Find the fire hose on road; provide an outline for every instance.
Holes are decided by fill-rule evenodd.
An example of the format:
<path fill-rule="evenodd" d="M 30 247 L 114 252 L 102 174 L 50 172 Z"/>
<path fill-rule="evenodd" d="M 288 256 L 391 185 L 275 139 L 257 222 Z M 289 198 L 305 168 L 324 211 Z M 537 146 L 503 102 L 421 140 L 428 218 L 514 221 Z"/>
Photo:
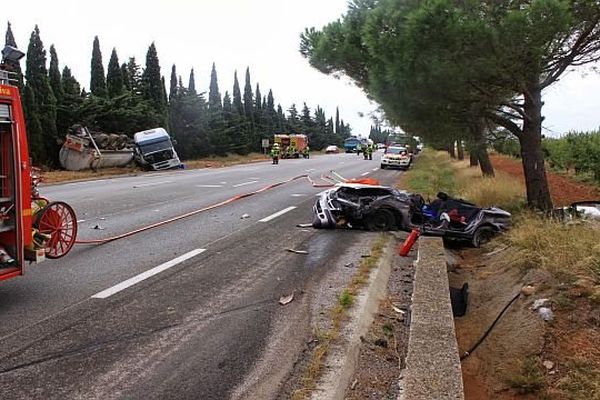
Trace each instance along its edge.
<path fill-rule="evenodd" d="M 74 242 L 77 244 L 85 244 L 89 245 L 94 244 L 102 244 L 125 238 L 136 234 L 180 220 L 211 210 L 230 204 L 241 199 L 253 196 L 300 179 L 305 178 L 309 181 L 312 187 L 323 188 L 332 187 L 334 183 L 327 183 L 319 184 L 312 180 L 309 175 L 303 174 L 287 180 L 268 185 L 258 190 L 237 195 L 223 201 L 189 212 L 130 231 L 110 237 L 101 239 L 77 240 Z M 321 176 L 324 181 L 328 181 L 327 177 Z"/>

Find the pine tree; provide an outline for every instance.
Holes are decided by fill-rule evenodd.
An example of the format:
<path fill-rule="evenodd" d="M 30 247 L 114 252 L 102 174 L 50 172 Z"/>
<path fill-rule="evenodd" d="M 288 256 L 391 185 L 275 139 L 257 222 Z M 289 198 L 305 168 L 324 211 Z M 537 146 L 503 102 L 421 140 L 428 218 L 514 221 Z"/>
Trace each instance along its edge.
<path fill-rule="evenodd" d="M 298 112 L 295 104 L 292 104 L 290 108 L 288 110 L 289 116 L 287 120 L 287 126 L 289 130 L 289 133 L 295 134 L 297 133 L 301 133 L 301 129 L 300 122 L 298 115 Z"/>
<path fill-rule="evenodd" d="M 113 48 L 108 66 L 107 79 L 106 78 L 107 88 L 108 94 L 111 99 L 123 93 L 123 88 L 124 88 L 122 71 L 119 62 L 116 50 L 117 49 Z"/>
<path fill-rule="evenodd" d="M 20 61 L 15 62 L 11 61 L 7 62 L 9 69 L 17 74 L 17 85 L 19 89 L 23 89 L 24 85 L 23 76 L 22 70 L 20 65 Z M 11 27 L 11 23 L 9 21 L 7 25 L 7 30 L 5 36 L 5 45 L 10 46 L 17 48 L 18 47 L 15 40 Z"/>
<path fill-rule="evenodd" d="M 75 96 L 80 97 L 81 90 L 79 82 L 74 78 L 70 69 L 66 66 L 64 66 L 62 74 L 62 85 L 63 91 L 65 96 Z"/>
<path fill-rule="evenodd" d="M 70 69 L 66 65 L 62 72 L 61 85 L 63 92 L 62 100 L 58 106 L 57 111 L 57 130 L 59 137 L 66 133 L 69 127 L 78 122 L 79 116 L 79 112 L 84 100 L 80 95 L 81 90 L 80 85 L 77 80 L 73 77 Z"/>
<path fill-rule="evenodd" d="M 189 78 L 188 89 L 189 92 L 194 94 L 198 93 L 196 91 L 194 69 L 192 68 L 190 72 Z"/>
<path fill-rule="evenodd" d="M 127 66 L 127 75 L 130 87 L 131 92 L 136 95 L 142 95 L 142 75 L 140 71 L 140 66 L 136 63 L 135 57 L 131 57 L 128 61 Z"/>
<path fill-rule="evenodd" d="M 165 90 L 161 75 L 159 61 L 156 48 L 154 42 L 149 47 L 146 57 L 146 66 L 142 75 L 142 88 L 143 98 L 149 101 L 157 113 L 162 116 L 162 125 L 164 126 L 168 124 L 168 115 L 167 105 L 165 101 Z"/>
<path fill-rule="evenodd" d="M 277 109 L 277 126 L 276 124 L 277 130 L 281 133 L 283 133 L 289 130 L 288 127 L 287 121 L 282 108 L 280 104 L 278 104 Z"/>
<path fill-rule="evenodd" d="M 221 95 L 219 91 L 217 75 L 215 63 L 213 63 L 211 73 L 210 83 L 209 90 L 209 99 L 208 103 L 209 105 L 209 109 L 214 110 L 222 110 L 222 104 Z"/>
<path fill-rule="evenodd" d="M 129 72 L 127 67 L 127 63 L 123 63 L 120 67 L 121 71 L 121 74 L 123 82 L 123 89 L 128 92 L 131 92 L 132 87 L 131 86 L 131 80 L 129 76 Z"/>
<path fill-rule="evenodd" d="M 93 47 L 91 63 L 91 71 L 90 90 L 93 95 L 101 97 L 107 97 L 107 92 L 104 69 L 102 61 L 102 56 L 100 48 L 98 36 L 95 36 L 93 43 Z"/>
<path fill-rule="evenodd" d="M 50 55 L 49 76 L 49 80 L 51 88 L 56 99 L 57 105 L 61 104 L 64 96 L 59 67 L 58 57 L 55 49 L 53 44 L 50 47 Z"/>
<path fill-rule="evenodd" d="M 53 166 L 57 165 L 58 155 L 56 120 L 57 113 L 56 99 L 51 88 L 46 67 L 46 55 L 37 25 L 31 35 L 27 53 L 26 70 L 25 104 L 27 112 L 26 119 L 32 156 L 35 162 Z"/>
<path fill-rule="evenodd" d="M 234 74 L 233 98 L 233 108 L 236 113 L 240 115 L 244 114 L 244 110 L 242 101 L 240 88 L 239 83 L 237 76 L 237 71 L 235 71 Z"/>

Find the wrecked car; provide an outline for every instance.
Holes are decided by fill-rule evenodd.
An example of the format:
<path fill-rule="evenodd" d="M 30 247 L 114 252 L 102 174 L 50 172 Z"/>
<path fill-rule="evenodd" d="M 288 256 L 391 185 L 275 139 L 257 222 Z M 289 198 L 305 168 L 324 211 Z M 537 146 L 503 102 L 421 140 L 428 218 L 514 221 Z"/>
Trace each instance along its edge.
<path fill-rule="evenodd" d="M 473 246 L 478 247 L 509 227 L 511 214 L 499 208 L 480 208 L 473 204 L 459 199 L 453 199 L 443 193 L 438 194 L 438 199 L 428 204 L 420 195 L 383 186 L 347 183 L 342 183 L 320 194 L 313 207 L 313 227 L 319 229 L 330 229 L 344 227 L 377 231 L 396 230 L 409 231 L 413 229 L 419 229 L 422 235 L 439 236 L 445 239 L 471 242 Z"/>

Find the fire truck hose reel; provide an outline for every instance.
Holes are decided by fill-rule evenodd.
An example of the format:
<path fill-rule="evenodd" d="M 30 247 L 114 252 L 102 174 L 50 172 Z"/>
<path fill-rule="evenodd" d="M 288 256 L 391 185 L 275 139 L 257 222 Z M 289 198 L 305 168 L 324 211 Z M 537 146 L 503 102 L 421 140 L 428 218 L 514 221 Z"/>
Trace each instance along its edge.
<path fill-rule="evenodd" d="M 189 212 L 152 224 L 144 226 L 140 228 L 111 237 L 100 239 L 78 240 L 74 244 L 102 244 L 125 238 L 136 234 L 180 220 L 214 209 L 224 206 L 244 198 L 253 196 L 294 181 L 304 178 L 308 180 L 313 187 L 321 188 L 322 187 L 332 187 L 334 184 L 317 184 L 306 174 L 294 177 L 290 179 L 269 185 L 255 191 L 239 194 L 221 202 L 217 203 Z"/>

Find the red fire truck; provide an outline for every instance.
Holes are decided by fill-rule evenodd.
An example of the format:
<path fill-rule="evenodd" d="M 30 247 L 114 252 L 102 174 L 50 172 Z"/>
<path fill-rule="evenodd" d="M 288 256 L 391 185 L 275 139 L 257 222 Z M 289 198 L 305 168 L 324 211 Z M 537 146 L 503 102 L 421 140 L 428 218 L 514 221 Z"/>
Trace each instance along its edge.
<path fill-rule="evenodd" d="M 25 55 L 14 47 L 6 46 L 2 53 L 2 63 L 0 63 L 0 281 L 21 275 L 26 261 L 39 262 L 47 258 L 58 258 L 67 254 L 75 243 L 77 231 L 77 221 L 74 211 L 68 204 L 61 202 L 51 202 L 39 195 L 37 188 L 39 177 L 32 168 L 29 156 L 25 122 L 18 88 L 15 84 L 17 76 L 10 69 L 11 64 L 16 62 Z"/>

